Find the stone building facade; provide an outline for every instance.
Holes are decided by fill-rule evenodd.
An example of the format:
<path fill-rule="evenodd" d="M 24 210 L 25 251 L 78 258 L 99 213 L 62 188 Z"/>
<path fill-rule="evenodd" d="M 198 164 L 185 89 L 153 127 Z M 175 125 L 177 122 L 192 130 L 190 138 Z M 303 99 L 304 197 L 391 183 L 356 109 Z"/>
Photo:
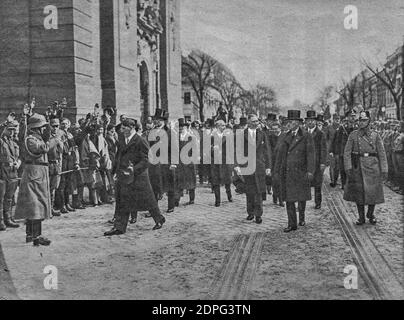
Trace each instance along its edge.
<path fill-rule="evenodd" d="M 168 110 L 172 118 L 182 116 L 181 81 L 180 4 L 180 0 L 6 0 L 1 0 L 0 5 L 0 112 L 2 120 L 8 112 L 21 110 L 23 104 L 35 97 L 39 112 L 43 112 L 55 100 L 67 99 L 66 115 L 73 120 L 92 111 L 95 104 L 116 107 L 118 114 L 124 114 L 139 118 L 154 114 L 156 107 Z"/>

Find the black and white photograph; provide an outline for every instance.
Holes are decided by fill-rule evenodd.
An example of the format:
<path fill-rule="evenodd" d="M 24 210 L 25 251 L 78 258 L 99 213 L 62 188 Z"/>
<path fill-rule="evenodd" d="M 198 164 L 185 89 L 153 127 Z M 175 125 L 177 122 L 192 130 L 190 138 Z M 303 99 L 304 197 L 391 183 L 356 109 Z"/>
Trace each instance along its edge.
<path fill-rule="evenodd" d="M 139 304 L 150 318 L 221 316 L 245 316 L 255 314 L 254 301 L 337 300 L 404 300 L 404 1 L 398 0 L 0 0 L 0 300 L 111 300 L 150 301 L 147 306 Z"/>

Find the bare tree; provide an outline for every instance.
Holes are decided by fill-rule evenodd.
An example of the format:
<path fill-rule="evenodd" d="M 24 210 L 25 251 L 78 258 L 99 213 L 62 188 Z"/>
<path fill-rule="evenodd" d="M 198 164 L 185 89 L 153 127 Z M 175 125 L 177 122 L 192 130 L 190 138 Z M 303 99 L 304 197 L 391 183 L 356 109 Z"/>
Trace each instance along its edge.
<path fill-rule="evenodd" d="M 214 76 L 213 80 L 210 84 L 211 87 L 217 91 L 220 95 L 229 114 L 229 119 L 233 117 L 234 113 L 234 108 L 240 101 L 245 91 L 244 90 L 241 85 L 233 75 L 219 64 L 218 64 L 214 71 Z"/>
<path fill-rule="evenodd" d="M 198 103 L 194 105 L 198 108 L 200 116 L 201 121 L 205 121 L 204 120 L 205 93 L 210 86 L 213 80 L 213 72 L 215 67 L 218 63 L 215 59 L 208 55 L 198 50 L 193 50 L 187 57 L 183 57 L 182 62 L 182 75 L 186 82 L 190 84 L 194 91 L 197 97 Z"/>
<path fill-rule="evenodd" d="M 321 112 L 324 113 L 325 113 L 328 107 L 329 110 L 329 106 L 328 103 L 333 94 L 336 90 L 335 90 L 334 86 L 330 85 L 326 86 L 323 89 L 319 90 L 318 97 L 316 98 L 315 105 L 317 105 Z"/>
<path fill-rule="evenodd" d="M 363 59 L 363 63 L 366 68 L 384 85 L 391 94 L 395 103 L 396 107 L 396 111 L 397 119 L 401 119 L 401 109 L 403 90 L 402 79 L 401 82 L 397 80 L 400 70 L 399 65 L 395 68 L 388 69 L 385 67 L 380 71 L 372 66 L 369 62 Z"/>
<path fill-rule="evenodd" d="M 279 113 L 279 107 L 277 103 L 277 99 L 275 91 L 270 87 L 262 84 L 258 84 L 252 89 L 244 92 L 241 97 L 243 101 L 243 105 L 242 109 L 244 114 L 253 113 L 258 113 L 261 115 L 271 112 L 274 113 Z"/>
<path fill-rule="evenodd" d="M 336 92 L 344 99 L 347 105 L 349 111 L 353 110 L 356 101 L 355 97 L 357 89 L 358 76 L 356 76 L 349 82 L 344 81 L 346 80 L 342 80 L 342 90 Z"/>

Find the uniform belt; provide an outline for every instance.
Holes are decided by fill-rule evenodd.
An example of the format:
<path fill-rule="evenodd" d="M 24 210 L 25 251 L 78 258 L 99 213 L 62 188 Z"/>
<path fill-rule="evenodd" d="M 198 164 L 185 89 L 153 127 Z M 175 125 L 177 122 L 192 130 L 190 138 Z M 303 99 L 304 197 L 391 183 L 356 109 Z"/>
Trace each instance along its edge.
<path fill-rule="evenodd" d="M 49 163 L 45 162 L 41 162 L 29 161 L 25 161 L 25 164 L 32 165 L 45 166 L 49 166 Z"/>
<path fill-rule="evenodd" d="M 49 160 L 49 162 L 48 160 L 49 164 L 58 164 L 61 162 L 58 160 Z"/>
<path fill-rule="evenodd" d="M 378 153 L 355 153 L 353 154 L 361 157 L 377 157 L 378 155 Z"/>

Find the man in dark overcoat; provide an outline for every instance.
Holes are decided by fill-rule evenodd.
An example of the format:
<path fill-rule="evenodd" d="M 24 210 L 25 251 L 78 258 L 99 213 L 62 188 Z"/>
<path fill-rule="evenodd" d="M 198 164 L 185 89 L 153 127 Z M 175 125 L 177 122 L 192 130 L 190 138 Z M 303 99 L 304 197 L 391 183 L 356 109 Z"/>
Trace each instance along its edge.
<path fill-rule="evenodd" d="M 322 199 L 322 190 L 323 176 L 327 163 L 327 150 L 326 139 L 325 135 L 322 130 L 318 127 L 318 123 L 323 123 L 325 118 L 321 115 L 316 115 L 316 111 L 309 110 L 307 112 L 306 123 L 307 129 L 309 133 L 312 137 L 314 142 L 315 150 L 315 168 L 314 177 L 311 183 L 311 186 L 314 187 L 315 195 L 315 209 L 321 209 Z"/>
<path fill-rule="evenodd" d="M 116 204 L 117 208 L 115 216 L 114 228 L 103 235 L 108 236 L 120 235 L 126 233 L 128 223 L 131 212 L 138 211 L 149 211 L 156 224 L 152 230 L 160 230 L 165 222 L 164 216 L 162 216 L 153 192 L 148 173 L 148 160 L 149 146 L 146 140 L 136 132 L 136 119 L 126 118 L 121 125 L 121 131 L 125 139 L 119 140 L 118 152 L 116 160 L 117 164 L 115 169 L 117 177 L 116 192 Z"/>
<path fill-rule="evenodd" d="M 305 217 L 306 201 L 311 200 L 311 191 L 310 184 L 313 178 L 315 167 L 315 152 L 313 139 L 311 135 L 300 127 L 303 121 L 300 117 L 300 110 L 289 110 L 287 119 L 290 130 L 287 134 L 280 148 L 275 170 L 279 173 L 281 181 L 282 191 L 282 196 L 286 202 L 288 218 L 288 227 L 284 229 L 284 232 L 289 232 L 297 230 L 296 202 L 298 203 L 299 217 L 299 226 L 305 226 Z"/>
<path fill-rule="evenodd" d="M 278 123 L 276 114 L 270 113 L 267 117 L 267 136 L 269 148 L 271 155 L 271 162 L 273 166 L 275 162 L 275 150 L 279 135 L 279 123 Z M 266 181 L 267 189 L 267 193 L 271 195 L 272 193 L 272 187 L 273 183 L 272 178 L 271 176 L 267 176 Z"/>
<path fill-rule="evenodd" d="M 281 190 L 282 190 L 280 177 L 279 172 L 275 169 L 277 166 L 277 162 L 280 161 L 280 150 L 288 131 L 288 121 L 282 121 L 282 122 L 277 135 L 277 141 L 273 152 L 272 159 L 272 177 L 273 199 L 273 204 L 279 204 L 279 206 L 284 207 L 284 198 L 282 198 L 282 194 Z"/>
<path fill-rule="evenodd" d="M 367 111 L 361 111 L 359 118 L 359 129 L 352 132 L 349 137 L 344 152 L 344 163 L 348 178 L 344 194 L 344 200 L 356 203 L 358 209 L 359 219 L 355 224 L 362 225 L 365 223 L 365 206 L 368 205 L 367 217 L 372 225 L 378 223 L 374 215 L 375 206 L 384 202 L 383 179 L 386 179 L 388 174 L 388 164 L 386 154 L 382 140 L 378 133 L 370 129 L 370 113 Z"/>
<path fill-rule="evenodd" d="M 340 174 L 341 180 L 342 189 L 344 189 L 346 182 L 346 174 L 344 164 L 344 151 L 348 138 L 350 134 L 354 129 L 354 122 L 355 112 L 347 112 L 343 121 L 342 125 L 338 128 L 330 147 L 330 156 L 334 158 L 336 162 L 336 167 L 337 169 L 334 173 L 334 180 L 332 180 L 330 186 L 335 188 Z"/>
<path fill-rule="evenodd" d="M 229 202 L 233 202 L 231 191 L 232 174 L 233 168 L 233 164 L 227 162 L 227 139 L 234 139 L 233 131 L 231 129 L 229 137 L 225 134 L 226 126 L 225 122 L 222 120 L 216 121 L 216 130 L 211 139 L 212 143 L 211 144 L 212 148 L 211 149 L 211 180 L 215 196 L 215 206 L 220 208 L 221 202 L 221 193 L 220 189 L 221 185 L 225 185 L 226 192 L 227 196 Z M 215 152 L 219 153 L 218 154 L 218 158 L 221 159 L 221 163 L 216 163 L 215 158 Z"/>
<path fill-rule="evenodd" d="M 255 143 L 255 154 L 253 158 L 255 161 L 255 170 L 253 174 L 243 174 L 243 178 L 245 182 L 247 205 L 248 221 L 254 220 L 258 224 L 262 224 L 263 206 L 262 194 L 266 191 L 266 176 L 271 174 L 271 156 L 268 147 L 267 137 L 262 130 L 258 129 L 259 123 L 259 118 L 255 115 L 250 115 L 249 118 L 248 128 L 243 131 L 244 139 L 244 156 L 248 157 L 248 143 Z M 249 164 L 244 164 L 238 163 L 238 165 L 235 169 L 238 175 L 242 174 L 241 168 L 245 169 Z M 241 151 L 236 144 L 236 155 Z M 236 156 L 236 163 L 238 157 Z"/>

